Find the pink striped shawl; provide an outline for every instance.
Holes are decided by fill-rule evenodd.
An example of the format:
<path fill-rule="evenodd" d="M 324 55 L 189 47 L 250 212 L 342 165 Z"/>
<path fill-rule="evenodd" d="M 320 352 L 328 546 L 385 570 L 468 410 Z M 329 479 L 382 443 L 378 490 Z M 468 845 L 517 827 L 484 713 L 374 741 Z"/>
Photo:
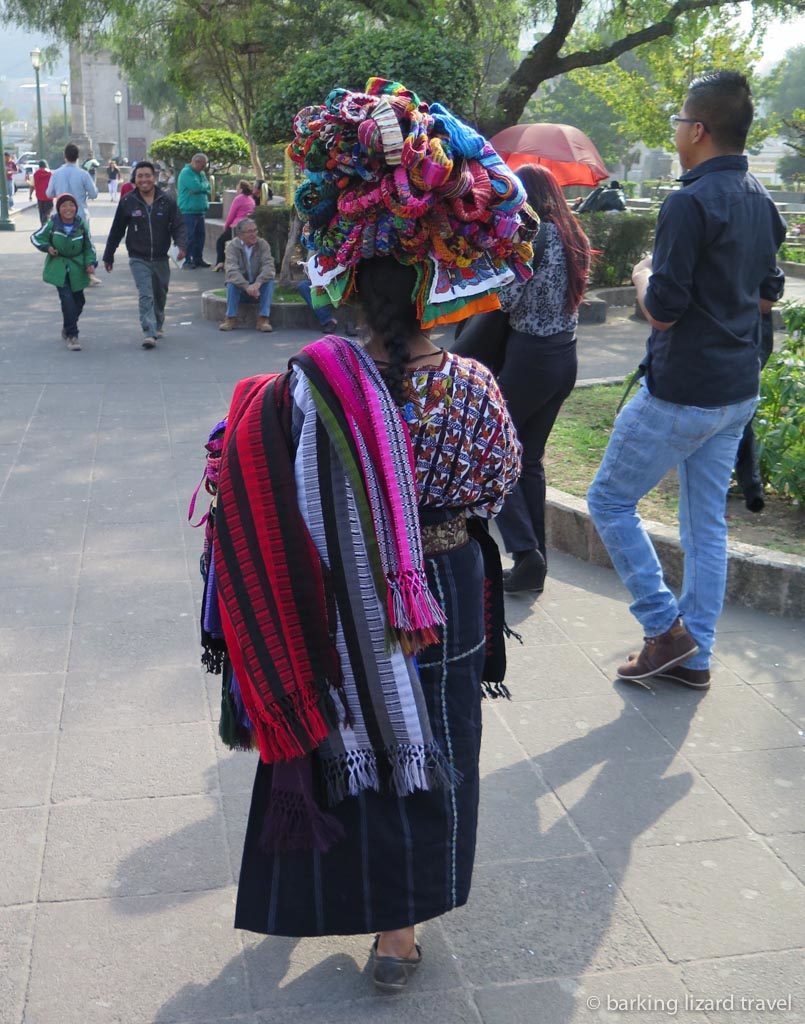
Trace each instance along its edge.
<path fill-rule="evenodd" d="M 361 460 L 361 469 L 369 498 L 379 552 L 387 585 L 387 611 L 390 624 L 398 631 L 403 649 L 408 654 L 436 641 L 435 627 L 444 623 L 444 613 L 428 588 L 420 530 L 414 472 L 414 453 L 408 429 L 375 364 L 357 343 L 331 334 L 306 347 L 304 351 L 318 366 L 339 398 Z"/>

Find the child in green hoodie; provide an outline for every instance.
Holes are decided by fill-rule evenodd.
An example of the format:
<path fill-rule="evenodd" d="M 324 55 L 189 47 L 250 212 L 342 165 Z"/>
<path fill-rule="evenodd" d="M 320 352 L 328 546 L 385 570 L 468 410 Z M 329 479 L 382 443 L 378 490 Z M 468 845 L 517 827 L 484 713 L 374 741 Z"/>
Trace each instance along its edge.
<path fill-rule="evenodd" d="M 94 273 L 97 257 L 87 227 L 78 215 L 77 203 L 73 196 L 65 193 L 56 199 L 54 216 L 31 236 L 32 243 L 39 250 L 47 253 L 43 273 L 43 281 L 55 286 L 58 292 L 63 316 L 62 338 L 70 351 L 81 351 L 81 346 L 78 337 L 78 321 L 85 304 L 84 289 L 90 284 L 90 276 Z"/>

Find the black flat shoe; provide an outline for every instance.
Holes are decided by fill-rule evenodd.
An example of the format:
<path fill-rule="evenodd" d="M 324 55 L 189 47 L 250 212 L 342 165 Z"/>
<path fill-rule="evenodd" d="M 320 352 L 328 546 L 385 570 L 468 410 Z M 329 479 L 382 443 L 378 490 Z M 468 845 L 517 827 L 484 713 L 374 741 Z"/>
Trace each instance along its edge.
<path fill-rule="evenodd" d="M 389 993 L 400 993 L 407 985 L 410 977 L 422 961 L 422 951 L 420 946 L 416 944 L 417 957 L 413 959 L 379 955 L 377 951 L 379 940 L 379 934 L 375 939 L 371 949 L 371 956 L 373 964 L 372 974 L 373 982 L 379 990 Z"/>
<path fill-rule="evenodd" d="M 547 569 L 545 561 L 539 550 L 534 550 L 523 557 L 508 573 L 504 573 L 503 588 L 505 593 L 509 594 L 526 593 L 538 594 L 543 592 Z"/>

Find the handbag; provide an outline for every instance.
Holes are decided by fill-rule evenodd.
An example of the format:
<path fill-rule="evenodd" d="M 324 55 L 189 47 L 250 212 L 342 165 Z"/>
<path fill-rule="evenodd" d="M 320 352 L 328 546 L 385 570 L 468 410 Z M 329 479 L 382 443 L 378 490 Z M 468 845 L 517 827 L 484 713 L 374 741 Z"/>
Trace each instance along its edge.
<path fill-rule="evenodd" d="M 456 331 L 456 341 L 451 350 L 454 354 L 473 359 L 485 366 L 496 376 L 501 372 L 505 359 L 506 345 L 510 331 L 509 313 L 501 309 L 476 314 L 460 324 Z M 534 254 L 532 264 L 535 274 L 542 261 L 547 244 L 547 222 L 542 220 L 534 242 Z"/>

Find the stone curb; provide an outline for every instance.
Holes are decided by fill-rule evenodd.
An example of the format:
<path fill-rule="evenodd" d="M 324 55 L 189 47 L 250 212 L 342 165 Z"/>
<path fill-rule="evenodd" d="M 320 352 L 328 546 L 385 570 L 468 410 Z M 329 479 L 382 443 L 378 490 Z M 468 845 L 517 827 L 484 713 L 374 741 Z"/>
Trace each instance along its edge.
<path fill-rule="evenodd" d="M 728 571 L 726 599 L 752 609 L 782 616 L 805 617 L 805 558 L 735 541 L 728 541 Z M 546 492 L 546 531 L 549 545 L 584 561 L 611 568 L 612 564 L 592 522 L 586 501 L 548 485 Z M 683 554 L 676 528 L 645 519 L 644 524 L 661 561 L 667 582 L 674 587 L 681 586 L 683 569 Z M 624 383 L 623 376 L 582 381 L 576 387 L 587 387 L 604 383 Z"/>
<path fill-rule="evenodd" d="M 296 303 L 292 302 L 272 303 L 270 318 L 272 325 L 275 329 L 309 329 L 321 331 L 321 326 L 306 304 L 301 301 Z M 223 296 L 216 295 L 215 289 L 202 292 L 202 318 L 214 322 L 220 322 L 225 318 L 226 300 Z M 245 328 L 256 328 L 257 303 L 242 303 L 239 310 L 239 318 Z M 346 330 L 347 324 L 343 311 L 335 310 L 335 316 L 341 330 Z"/>
<path fill-rule="evenodd" d="M 788 277 L 805 278 L 805 264 L 802 264 L 789 261 L 780 261 L 779 265 L 786 275 Z"/>

